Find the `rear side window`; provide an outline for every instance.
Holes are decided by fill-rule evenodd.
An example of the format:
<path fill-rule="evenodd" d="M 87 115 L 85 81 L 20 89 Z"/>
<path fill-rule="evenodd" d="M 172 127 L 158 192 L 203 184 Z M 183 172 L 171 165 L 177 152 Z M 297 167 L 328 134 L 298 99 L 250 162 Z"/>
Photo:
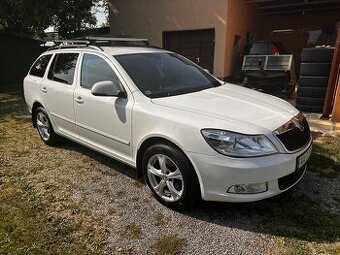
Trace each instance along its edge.
<path fill-rule="evenodd" d="M 116 75 L 115 73 L 106 61 L 100 57 L 96 55 L 90 54 L 84 54 L 83 60 L 82 61 L 81 82 L 81 86 L 88 89 L 91 89 L 93 85 L 94 84 L 101 81 L 111 81 L 115 84 L 120 84 L 119 79 Z"/>
<path fill-rule="evenodd" d="M 39 77 L 43 77 L 48 64 L 50 60 L 52 55 L 50 54 L 42 56 L 36 60 L 31 69 L 29 73 L 31 75 Z"/>
<path fill-rule="evenodd" d="M 79 54 L 77 53 L 58 53 L 60 54 L 56 54 L 53 60 L 48 74 L 48 78 L 55 81 L 71 85 L 73 82 L 76 65 Z"/>

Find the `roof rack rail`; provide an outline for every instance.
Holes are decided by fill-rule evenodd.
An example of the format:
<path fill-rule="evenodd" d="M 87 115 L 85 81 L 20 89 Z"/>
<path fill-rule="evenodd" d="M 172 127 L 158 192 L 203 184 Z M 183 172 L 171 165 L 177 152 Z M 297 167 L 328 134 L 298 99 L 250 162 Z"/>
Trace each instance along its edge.
<path fill-rule="evenodd" d="M 80 48 L 87 47 L 103 51 L 103 49 L 99 46 L 95 45 L 91 45 L 90 41 L 84 40 L 55 40 L 51 42 L 45 42 L 47 43 L 40 45 L 43 46 L 51 46 L 47 50 L 66 48 Z"/>
<path fill-rule="evenodd" d="M 66 48 L 79 48 L 88 47 L 94 49 L 103 51 L 103 48 L 101 46 L 121 46 L 144 47 L 154 47 L 150 45 L 148 39 L 132 38 L 127 38 L 105 37 L 83 37 L 78 39 L 72 40 L 56 40 L 47 42 L 40 45 L 42 46 L 49 47 L 47 50 Z"/>
<path fill-rule="evenodd" d="M 91 45 L 96 45 L 117 46 L 141 46 L 145 47 L 146 46 L 150 46 L 148 39 L 139 38 L 135 38 L 115 37 L 101 37 L 90 36 L 86 37 L 79 38 L 81 39 L 87 40 L 89 41 Z"/>

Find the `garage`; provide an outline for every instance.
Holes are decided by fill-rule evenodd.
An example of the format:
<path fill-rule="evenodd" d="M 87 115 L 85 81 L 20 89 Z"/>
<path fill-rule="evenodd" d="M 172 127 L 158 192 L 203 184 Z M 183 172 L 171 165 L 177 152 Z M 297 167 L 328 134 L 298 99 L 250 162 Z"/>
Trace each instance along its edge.
<path fill-rule="evenodd" d="M 213 73 L 214 62 L 215 34 L 215 29 L 205 29 L 203 30 L 179 31 L 163 32 L 163 48 L 172 51 L 176 52 L 186 57 L 197 64 Z"/>
<path fill-rule="evenodd" d="M 332 109 L 338 109 L 340 118 L 340 103 L 336 103 L 340 96 L 340 92 L 336 96 L 336 85 L 339 81 L 338 75 L 339 63 L 333 61 L 339 59 L 336 43 L 337 29 L 340 18 L 340 0 L 210 0 L 183 0 L 179 2 L 171 0 L 156 1 L 144 0 L 127 0 L 123 1 L 113 0 L 110 12 L 110 25 L 113 36 L 122 37 L 147 38 L 152 45 L 174 51 L 188 58 L 221 79 L 243 85 L 244 73 L 242 69 L 244 57 L 250 53 L 253 44 L 260 41 L 262 45 L 257 49 L 266 48 L 268 57 L 262 58 L 257 81 L 261 80 L 261 76 L 268 74 L 267 85 L 260 87 L 261 91 L 267 93 L 287 99 L 301 110 L 307 112 L 321 113 L 325 117 L 338 115 Z M 313 49 L 320 46 L 324 49 L 323 53 L 303 49 Z M 283 55 L 289 55 L 292 57 L 280 57 Z M 260 89 L 255 85 L 253 89 Z M 317 56 L 322 55 L 322 60 Z M 270 68 L 269 72 L 264 68 Z M 311 55 L 312 59 L 306 56 Z M 273 86 L 276 90 L 274 94 Z M 283 64 L 289 62 L 289 65 Z"/>
<path fill-rule="evenodd" d="M 333 114 L 333 120 L 337 113 L 337 108 L 336 99 L 340 96 L 337 92 L 337 85 L 339 82 L 339 40 L 340 1 L 336 0 L 318 1 L 320 0 L 300 0 L 280 1 L 274 0 L 268 1 L 250 0 L 246 0 L 247 4 L 253 8 L 256 12 L 256 20 L 258 24 L 256 29 L 252 31 L 248 31 L 248 35 L 245 39 L 245 45 L 255 45 L 259 42 L 269 42 L 275 44 L 283 45 L 285 49 L 283 53 L 291 55 L 293 59 L 291 69 L 286 73 L 293 74 L 294 79 L 290 79 L 290 83 L 295 85 L 293 93 L 289 94 L 290 102 L 303 112 L 322 114 L 322 117 L 327 118 Z M 264 80 L 272 71 L 258 69 L 260 74 Z M 271 89 L 276 84 L 270 84 L 264 90 L 264 92 L 278 96 Z M 274 52 L 269 55 L 281 55 L 281 52 L 278 53 Z M 253 87 L 263 88 L 257 84 Z"/>

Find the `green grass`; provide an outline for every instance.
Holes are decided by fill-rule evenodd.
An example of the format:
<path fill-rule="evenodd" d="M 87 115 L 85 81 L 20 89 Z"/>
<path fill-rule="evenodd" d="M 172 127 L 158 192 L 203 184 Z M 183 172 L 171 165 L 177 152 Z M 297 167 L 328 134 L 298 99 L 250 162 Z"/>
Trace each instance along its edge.
<path fill-rule="evenodd" d="M 154 221 L 156 226 L 160 226 L 165 224 L 165 222 L 164 215 L 161 213 L 159 212 L 158 211 L 154 217 Z"/>
<path fill-rule="evenodd" d="M 334 178 L 340 176 L 340 134 L 337 134 L 333 136 L 322 136 L 315 140 L 313 150 L 309 163 L 309 169 L 314 172 L 318 173 L 320 176 Z"/>
<path fill-rule="evenodd" d="M 152 248 L 154 251 L 156 255 L 175 255 L 180 253 L 186 244 L 186 240 L 177 236 L 178 235 L 163 235 L 159 237 L 158 237 L 156 241 L 152 246 Z"/>
<path fill-rule="evenodd" d="M 109 213 L 107 214 L 111 216 L 117 213 L 117 209 L 113 206 L 110 206 L 108 209 L 107 213 Z"/>
<path fill-rule="evenodd" d="M 130 223 L 124 226 L 122 231 L 121 232 L 121 236 L 128 239 L 137 239 L 141 237 L 143 233 L 142 234 L 142 230 L 141 226 L 135 223 Z"/>
<path fill-rule="evenodd" d="M 121 198 L 125 196 L 126 194 L 126 192 L 122 190 L 120 190 L 116 192 L 116 196 L 117 198 Z"/>
<path fill-rule="evenodd" d="M 340 217 L 325 210 L 317 203 L 306 196 L 298 195 L 291 191 L 273 199 L 256 204 L 252 210 L 255 210 L 251 216 L 259 218 L 263 229 L 267 233 L 276 236 L 276 240 L 280 249 L 280 254 L 299 255 L 307 255 L 315 253 L 318 249 L 322 254 L 332 254 L 337 255 L 340 248 Z"/>
<path fill-rule="evenodd" d="M 87 251 L 86 242 L 81 241 L 76 244 L 69 244 L 73 232 L 77 229 L 78 225 L 64 218 L 56 216 L 48 216 L 46 194 L 39 194 L 32 185 L 28 184 L 23 176 L 11 175 L 7 175 L 3 172 L 11 169 L 0 170 L 3 181 L 1 185 L 0 202 L 0 254 L 63 254 L 82 253 Z"/>
<path fill-rule="evenodd" d="M 283 194 L 279 200 L 274 199 L 270 202 L 264 202 L 261 211 L 266 211 L 266 216 L 263 222 L 264 227 L 270 230 L 270 233 L 275 235 L 299 239 L 312 242 L 329 242 L 329 243 L 338 241 L 340 237 L 340 217 L 330 213 L 322 209 L 319 204 L 314 202 L 305 196 L 297 195 L 292 198 L 290 194 Z"/>
<path fill-rule="evenodd" d="M 105 227 L 96 225 L 100 220 L 96 219 L 91 215 L 85 213 L 87 204 L 83 204 L 79 199 L 72 197 L 74 187 L 71 179 L 73 170 L 78 167 L 70 164 L 65 156 L 49 157 L 60 152 L 56 149 L 44 146 L 33 128 L 20 93 L 0 93 L 0 254 L 16 254 L 103 254 L 106 246 L 108 232 Z M 88 167 L 85 165 L 80 169 Z"/>

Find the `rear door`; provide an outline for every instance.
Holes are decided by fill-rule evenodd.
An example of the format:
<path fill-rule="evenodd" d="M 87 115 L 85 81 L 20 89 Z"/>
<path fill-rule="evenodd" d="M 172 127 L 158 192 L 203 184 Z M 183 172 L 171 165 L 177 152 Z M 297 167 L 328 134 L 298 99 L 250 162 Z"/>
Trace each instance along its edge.
<path fill-rule="evenodd" d="M 79 81 L 74 95 L 75 107 L 76 123 L 78 127 L 80 139 L 85 143 L 96 148 L 102 152 L 113 156 L 127 163 L 131 163 L 132 156 L 131 143 L 131 118 L 133 103 L 133 98 L 126 86 L 127 98 L 121 98 L 110 96 L 95 96 L 91 93 L 91 89 L 94 84 L 101 81 L 111 81 L 116 84 L 119 84 L 124 89 L 123 80 L 119 73 L 109 59 L 100 54 L 94 53 L 83 53 Z"/>
<path fill-rule="evenodd" d="M 44 106 L 45 106 L 54 125 L 57 130 L 67 136 L 74 138 L 78 138 L 75 122 L 73 99 L 73 95 L 75 86 L 75 78 L 76 68 L 79 57 L 79 53 L 73 52 L 57 53 L 54 56 L 48 72 L 48 74 L 41 87 L 43 95 Z"/>
<path fill-rule="evenodd" d="M 52 54 L 47 54 L 40 56 L 34 63 L 31 68 L 28 75 L 25 77 L 24 82 L 24 92 L 25 100 L 30 109 L 32 108 L 33 102 L 34 104 L 33 99 L 40 98 L 41 89 L 41 85 L 45 75 L 46 70 L 52 56 Z"/>

